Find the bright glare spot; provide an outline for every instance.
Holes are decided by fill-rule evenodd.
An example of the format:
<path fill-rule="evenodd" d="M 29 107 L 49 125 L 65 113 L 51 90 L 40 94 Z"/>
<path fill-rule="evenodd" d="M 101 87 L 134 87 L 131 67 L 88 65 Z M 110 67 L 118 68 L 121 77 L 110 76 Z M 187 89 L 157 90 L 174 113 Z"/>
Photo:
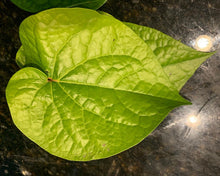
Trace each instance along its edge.
<path fill-rule="evenodd" d="M 186 123 L 189 127 L 198 127 L 196 126 L 200 125 L 200 121 L 199 117 L 192 115 L 188 117 Z"/>
<path fill-rule="evenodd" d="M 209 45 L 209 40 L 206 38 L 200 38 L 197 42 L 197 46 L 202 49 L 203 49 Z"/>
<path fill-rule="evenodd" d="M 206 35 L 202 35 L 198 37 L 195 42 L 195 49 L 202 51 L 210 51 L 211 48 L 213 44 L 212 45 L 212 41 L 211 37 L 210 37 Z"/>
<path fill-rule="evenodd" d="M 196 123 L 198 119 L 194 116 L 190 116 L 192 117 L 189 117 L 189 121 L 192 123 Z"/>

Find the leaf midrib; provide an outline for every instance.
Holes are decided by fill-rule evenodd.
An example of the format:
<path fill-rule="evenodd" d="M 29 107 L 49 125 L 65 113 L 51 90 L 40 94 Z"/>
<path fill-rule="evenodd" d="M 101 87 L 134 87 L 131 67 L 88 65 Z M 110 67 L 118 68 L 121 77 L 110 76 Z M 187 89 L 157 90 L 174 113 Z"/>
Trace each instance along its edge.
<path fill-rule="evenodd" d="M 192 61 L 196 60 L 207 59 L 205 58 L 212 56 L 210 55 L 212 54 L 208 55 L 208 54 L 201 57 L 199 57 L 199 58 L 195 56 L 190 58 L 191 59 L 186 60 L 183 60 L 170 63 L 166 64 L 161 64 L 162 68 L 167 67 L 173 65 L 181 64 L 187 62 L 187 61 L 191 61 L 194 60 Z"/>
<path fill-rule="evenodd" d="M 76 85 L 91 87 L 95 87 L 105 89 L 116 91 L 120 91 L 134 94 L 142 95 L 151 97 L 160 99 L 164 99 L 169 101 L 178 102 L 183 104 L 187 104 L 186 102 L 180 101 L 174 99 L 170 99 L 165 97 L 161 97 L 153 95 L 147 94 L 140 92 L 128 90 L 115 88 L 107 87 L 96 85 L 85 83 L 87 84 L 83 83 L 70 81 L 57 81 L 57 84 L 58 82 L 61 86 L 62 83 Z"/>

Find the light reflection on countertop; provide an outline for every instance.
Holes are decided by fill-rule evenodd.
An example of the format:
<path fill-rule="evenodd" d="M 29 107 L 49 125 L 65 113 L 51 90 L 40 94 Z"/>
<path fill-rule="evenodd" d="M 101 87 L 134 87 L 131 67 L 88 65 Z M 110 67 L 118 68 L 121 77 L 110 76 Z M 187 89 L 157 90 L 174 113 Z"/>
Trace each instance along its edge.
<path fill-rule="evenodd" d="M 193 43 L 193 47 L 198 50 L 200 51 L 209 52 L 213 46 L 213 42 L 214 42 L 212 38 L 210 36 L 206 35 L 200 35 Z"/>
<path fill-rule="evenodd" d="M 219 48 L 220 42 L 220 34 L 219 34 L 214 37 L 207 35 L 200 35 L 196 38 L 189 42 L 190 44 L 190 46 L 199 51 L 206 52 L 210 52 L 215 51 Z"/>
<path fill-rule="evenodd" d="M 187 116 L 186 125 L 192 128 L 198 127 L 199 126 L 201 122 L 199 116 L 192 115 L 188 117 Z"/>

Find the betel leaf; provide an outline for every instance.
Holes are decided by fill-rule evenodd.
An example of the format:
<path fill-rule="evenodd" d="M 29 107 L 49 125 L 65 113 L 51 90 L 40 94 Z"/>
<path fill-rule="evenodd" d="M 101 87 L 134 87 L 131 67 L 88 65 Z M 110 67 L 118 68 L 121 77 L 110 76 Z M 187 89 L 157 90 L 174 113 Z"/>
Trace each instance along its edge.
<path fill-rule="evenodd" d="M 153 51 L 164 70 L 167 75 L 168 75 L 171 82 L 176 86 L 179 91 L 183 86 L 193 74 L 198 67 L 209 57 L 214 54 L 212 53 L 206 53 L 197 51 L 187 46 L 165 34 L 157 30 L 147 27 L 130 23 L 124 23 L 128 26 L 140 37 L 144 40 Z"/>
<path fill-rule="evenodd" d="M 33 12 L 33 13 L 41 11 L 52 8 L 59 7 L 81 7 L 93 9 L 97 9 L 103 5 L 107 0 L 11 0 L 15 5 L 24 10 L 29 12 Z"/>
<path fill-rule="evenodd" d="M 171 83 L 150 47 L 132 30 L 124 24 L 111 16 L 88 9 L 73 8 L 71 9 L 51 9 L 29 17 L 23 21 L 20 27 L 20 37 L 22 46 L 17 55 L 17 63 L 23 68 L 12 76 L 6 90 L 6 97 L 14 123 L 29 138 L 51 154 L 70 160 L 85 161 L 109 157 L 125 150 L 137 144 L 156 128 L 169 112 L 176 107 L 190 103 L 179 95 L 177 88 Z"/>

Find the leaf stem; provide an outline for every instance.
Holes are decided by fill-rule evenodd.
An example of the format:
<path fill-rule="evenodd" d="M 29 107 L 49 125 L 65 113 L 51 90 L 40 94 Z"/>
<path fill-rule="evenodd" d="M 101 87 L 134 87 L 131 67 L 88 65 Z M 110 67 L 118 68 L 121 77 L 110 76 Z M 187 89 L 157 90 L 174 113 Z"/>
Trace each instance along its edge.
<path fill-rule="evenodd" d="M 57 80 L 53 79 L 49 77 L 48 77 L 47 81 L 50 82 L 60 82 Z"/>

